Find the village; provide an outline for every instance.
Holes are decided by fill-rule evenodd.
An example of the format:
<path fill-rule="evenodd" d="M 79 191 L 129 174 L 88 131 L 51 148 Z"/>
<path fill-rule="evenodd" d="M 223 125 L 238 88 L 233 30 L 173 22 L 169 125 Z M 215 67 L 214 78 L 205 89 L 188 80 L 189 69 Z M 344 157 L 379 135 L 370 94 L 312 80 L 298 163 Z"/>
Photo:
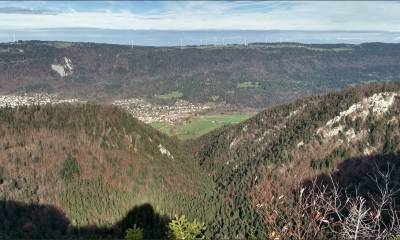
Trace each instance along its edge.
<path fill-rule="evenodd" d="M 34 105 L 56 104 L 65 103 L 75 103 L 82 102 L 80 103 L 86 102 L 79 99 L 74 98 L 72 99 L 62 99 L 59 95 L 55 94 L 40 93 L 36 93 L 34 94 L 12 95 L 0 95 L 0 107 L 12 107 L 12 108 L 25 105 L 25 106 Z"/>
<path fill-rule="evenodd" d="M 113 101 L 112 104 L 122 108 L 129 112 L 133 116 L 146 123 L 161 122 L 172 124 L 198 113 L 211 108 L 211 106 L 204 104 L 191 103 L 184 100 L 179 100 L 171 105 L 163 105 L 153 104 L 143 99 L 135 98 L 127 99 Z M 13 95 L 0 95 L 0 107 L 10 107 L 12 108 L 20 106 L 55 104 L 68 103 L 85 103 L 86 101 L 76 98 L 63 98 L 56 94 L 38 93 L 33 94 Z"/>
<path fill-rule="evenodd" d="M 153 104 L 143 99 L 133 98 L 131 99 L 127 99 L 114 101 L 113 105 L 119 106 L 125 109 L 135 117 L 142 121 L 146 123 L 158 122 L 171 123 L 169 124 L 175 123 L 181 120 L 191 116 L 195 114 L 211 108 L 211 106 L 205 104 L 201 104 L 193 103 L 183 100 L 178 100 L 172 105 L 163 105 Z"/>

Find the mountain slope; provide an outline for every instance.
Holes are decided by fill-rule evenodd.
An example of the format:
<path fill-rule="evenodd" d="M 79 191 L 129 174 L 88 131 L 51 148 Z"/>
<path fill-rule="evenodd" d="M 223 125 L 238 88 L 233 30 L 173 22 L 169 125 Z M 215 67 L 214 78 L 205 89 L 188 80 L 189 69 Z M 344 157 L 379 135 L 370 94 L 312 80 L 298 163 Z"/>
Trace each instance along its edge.
<path fill-rule="evenodd" d="M 123 231 L 134 224 L 144 228 L 147 239 L 165 237 L 165 224 L 171 216 L 184 214 L 191 219 L 195 218 L 207 224 L 207 236 L 217 238 L 242 238 L 254 236 L 264 237 L 268 234 L 267 221 L 271 215 L 267 211 L 272 199 L 288 196 L 301 185 L 313 179 L 325 179 L 329 173 L 343 185 L 369 185 L 362 173 L 372 173 L 373 161 L 381 161 L 376 165 L 385 166 L 386 161 L 395 164 L 395 176 L 399 170 L 398 157 L 400 146 L 400 84 L 371 84 L 325 95 L 309 97 L 287 104 L 268 109 L 242 123 L 221 128 L 188 143 L 195 157 L 175 138 L 170 138 L 133 118 L 127 113 L 116 107 L 87 104 L 63 104 L 0 109 L 0 218 L 0 236 L 7 238 L 47 238 L 101 236 L 122 237 Z"/>
<path fill-rule="evenodd" d="M 287 196 L 301 182 L 314 177 L 322 173 L 328 173 L 337 169 L 341 161 L 351 158 L 360 157 L 368 155 L 398 154 L 400 149 L 400 129 L 399 125 L 400 107 L 400 84 L 386 84 L 384 85 L 371 85 L 355 87 L 345 91 L 302 99 L 286 105 L 279 106 L 265 110 L 254 117 L 240 124 L 219 129 L 192 142 L 192 148 L 197 160 L 213 177 L 219 191 L 237 212 L 229 221 L 235 221 L 246 228 L 240 233 L 245 234 L 254 231 L 261 235 L 267 233 L 260 215 L 260 206 L 267 206 L 274 197 Z M 237 232 L 236 225 L 222 231 Z M 242 215 L 240 209 L 245 209 L 253 214 Z"/>
<path fill-rule="evenodd" d="M 325 92 L 346 87 L 350 85 L 372 81 L 398 81 L 400 77 L 400 44 L 371 43 L 358 45 L 336 44 L 301 44 L 297 43 L 236 45 L 215 47 L 211 46 L 177 48 L 171 47 L 133 47 L 102 44 L 28 41 L 11 44 L 0 44 L 0 93 L 6 94 L 24 92 L 54 92 L 73 97 L 105 100 L 127 98 L 148 98 L 155 101 L 170 101 L 177 98 L 185 99 L 194 102 L 209 102 L 226 103 L 234 105 L 261 108 L 273 104 L 280 104 L 306 95 Z"/>
<path fill-rule="evenodd" d="M 198 168 L 185 149 L 181 147 L 179 141 L 168 137 L 132 117 L 116 107 L 87 104 L 61 104 L 57 105 L 34 106 L 0 109 L 0 200 L 5 201 L 15 201 L 27 204 L 46 204 L 54 206 L 64 212 L 72 227 L 79 228 L 88 226 L 111 227 L 123 218 L 133 208 L 149 203 L 156 212 L 167 217 L 184 214 L 190 218 L 208 222 L 213 219 L 214 209 L 203 204 L 213 193 L 213 184 L 210 178 Z M 52 237 L 58 232 L 51 232 L 51 225 L 48 233 L 41 235 L 28 235 L 35 233 L 35 221 L 27 223 L 27 235 L 17 232 L 7 231 L 7 221 L 2 221 L 0 230 L 10 236 L 29 237 Z M 162 229 L 153 229 L 146 238 L 159 238 L 165 233 Z M 13 210 L 10 206 L 4 214 Z M 38 207 L 39 213 L 44 208 Z"/>

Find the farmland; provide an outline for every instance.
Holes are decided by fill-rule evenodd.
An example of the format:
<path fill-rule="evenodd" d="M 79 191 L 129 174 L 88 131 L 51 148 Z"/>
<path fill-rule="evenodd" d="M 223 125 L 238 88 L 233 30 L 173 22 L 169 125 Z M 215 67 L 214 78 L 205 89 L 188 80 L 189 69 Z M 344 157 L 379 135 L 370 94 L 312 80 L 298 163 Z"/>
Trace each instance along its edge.
<path fill-rule="evenodd" d="M 150 124 L 157 129 L 168 135 L 176 135 L 179 139 L 186 140 L 192 138 L 198 137 L 211 131 L 222 126 L 230 124 L 235 124 L 243 121 L 251 117 L 253 114 L 243 113 L 237 113 L 233 114 L 223 114 L 205 115 L 195 116 L 181 122 L 179 122 L 173 125 L 167 123 L 159 122 L 155 122 Z"/>

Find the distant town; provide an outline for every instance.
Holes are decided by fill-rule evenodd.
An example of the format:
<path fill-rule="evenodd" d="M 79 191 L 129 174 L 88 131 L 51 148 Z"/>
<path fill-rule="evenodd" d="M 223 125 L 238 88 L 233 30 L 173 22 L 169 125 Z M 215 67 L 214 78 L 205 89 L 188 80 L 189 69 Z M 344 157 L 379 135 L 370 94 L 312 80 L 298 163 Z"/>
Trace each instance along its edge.
<path fill-rule="evenodd" d="M 112 102 L 113 105 L 118 106 L 126 110 L 136 118 L 146 123 L 159 122 L 169 123 L 172 124 L 198 113 L 211 108 L 211 106 L 204 104 L 197 104 L 182 100 L 178 100 L 172 105 L 163 105 L 153 104 L 143 99 L 135 98 L 130 99 L 125 99 Z M 12 108 L 20 106 L 53 104 L 70 103 L 85 103 L 86 101 L 76 98 L 66 99 L 56 94 L 37 93 L 35 94 L 11 95 L 0 95 L 0 107 L 12 107 Z"/>
<path fill-rule="evenodd" d="M 13 95 L 0 95 L 0 107 L 16 107 L 26 105 L 26 106 L 31 105 L 41 105 L 50 104 L 71 103 L 76 103 L 80 102 L 82 103 L 87 102 L 76 98 L 72 99 L 62 99 L 59 95 L 55 94 L 46 94 L 38 93 L 36 94 Z"/>
<path fill-rule="evenodd" d="M 153 104 L 148 102 L 143 99 L 132 98 L 132 99 L 119 100 L 113 102 L 114 105 L 123 107 L 125 109 L 135 117 L 146 123 L 159 122 L 163 122 L 172 124 L 191 116 L 197 113 L 211 108 L 211 106 L 204 104 L 197 104 L 189 102 L 184 100 L 180 100 L 176 101 L 173 105 L 163 105 Z"/>

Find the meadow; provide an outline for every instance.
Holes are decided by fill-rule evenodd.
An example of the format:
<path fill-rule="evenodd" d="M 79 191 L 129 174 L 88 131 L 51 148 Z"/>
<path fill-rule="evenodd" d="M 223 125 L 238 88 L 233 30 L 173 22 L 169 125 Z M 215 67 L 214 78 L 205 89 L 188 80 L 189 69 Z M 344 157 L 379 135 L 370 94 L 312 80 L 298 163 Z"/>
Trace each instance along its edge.
<path fill-rule="evenodd" d="M 207 115 L 195 116 L 182 122 L 173 125 L 167 124 L 169 123 L 157 122 L 151 123 L 151 126 L 170 136 L 173 135 L 177 136 L 179 139 L 186 140 L 192 138 L 198 137 L 207 133 L 217 128 L 230 124 L 235 124 L 243 121 L 251 117 L 251 114 L 243 114 L 238 113 L 234 114 L 223 114 Z"/>

